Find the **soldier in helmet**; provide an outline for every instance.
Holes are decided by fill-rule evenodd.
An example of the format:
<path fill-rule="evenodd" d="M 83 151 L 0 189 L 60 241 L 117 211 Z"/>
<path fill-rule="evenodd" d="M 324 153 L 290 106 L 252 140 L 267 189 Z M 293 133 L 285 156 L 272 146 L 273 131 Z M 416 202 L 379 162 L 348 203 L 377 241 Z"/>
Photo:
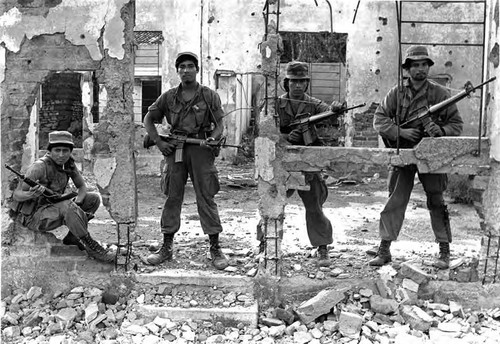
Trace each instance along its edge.
<path fill-rule="evenodd" d="M 160 139 L 154 123 L 161 123 L 164 117 L 171 127 L 172 133 L 209 141 L 217 140 L 223 133 L 223 112 L 219 95 L 208 87 L 199 84 L 196 79 L 199 68 L 197 55 L 191 52 L 182 52 L 177 55 L 175 62 L 175 67 L 181 81 L 180 85 L 165 92 L 150 106 L 144 120 L 145 127 L 150 137 L 165 157 L 167 169 L 163 189 L 167 197 L 164 206 L 160 224 L 163 235 L 163 243 L 160 249 L 147 257 L 146 261 L 152 265 L 158 265 L 173 258 L 173 246 L 174 236 L 180 228 L 181 222 L 181 211 L 188 175 L 193 184 L 202 230 L 209 236 L 210 246 L 209 250 L 213 266 L 217 269 L 222 270 L 228 266 L 228 260 L 222 252 L 219 242 L 219 235 L 222 231 L 222 227 L 214 197 L 219 190 L 218 172 L 214 163 L 217 152 L 211 147 L 207 145 L 186 145 L 183 151 L 182 162 L 175 162 L 175 142 L 167 142 Z"/>
<path fill-rule="evenodd" d="M 392 241 L 396 240 L 402 227 L 405 213 L 413 187 L 416 172 L 427 196 L 427 206 L 430 212 L 432 230 L 439 245 L 439 256 L 434 263 L 435 267 L 442 269 L 448 268 L 450 256 L 450 245 L 452 238 L 448 211 L 443 198 L 443 193 L 447 187 L 447 174 L 427 174 L 419 173 L 416 164 L 402 167 L 393 167 L 388 178 L 389 197 L 384 208 L 381 213 L 379 227 L 381 242 L 376 257 L 368 263 L 373 266 L 381 266 L 391 261 L 390 245 Z M 398 86 L 393 87 L 385 97 L 375 112 L 374 121 L 374 127 L 384 140 L 396 141 L 398 132 L 395 118 L 398 111 L 396 104 L 400 104 L 399 114 L 400 118 L 400 123 L 408 119 L 409 113 L 424 107 L 429 107 L 450 97 L 449 91 L 442 86 L 428 79 L 429 68 L 435 63 L 430 57 L 426 46 L 416 46 L 408 47 L 402 66 L 410 77 L 403 82 L 402 89 L 398 96 Z M 424 136 L 438 137 L 443 136 L 458 136 L 462 133 L 463 122 L 456 105 L 451 105 L 432 117 L 433 121 L 426 132 L 419 128 L 399 128 L 400 141 L 405 143 L 405 148 L 411 148 L 418 144 Z"/>
<path fill-rule="evenodd" d="M 320 100 L 310 96 L 306 93 L 310 81 L 308 64 L 300 61 L 292 61 L 286 65 L 286 74 L 283 82 L 286 92 L 278 100 L 277 109 L 280 121 L 280 131 L 283 138 L 293 145 L 304 145 L 303 134 L 298 128 L 292 130 L 289 126 L 299 114 L 308 113 L 312 115 L 327 111 L 340 111 L 342 104 L 336 101 L 329 105 Z M 322 207 L 328 196 L 328 190 L 321 173 L 306 173 L 305 178 L 311 190 L 297 190 L 303 202 L 306 212 L 306 224 L 308 236 L 312 246 L 317 248 L 318 266 L 330 266 L 330 260 L 328 247 L 333 241 L 331 223 L 324 213 Z M 265 239 L 260 222 L 257 228 L 257 238 L 260 242 L 260 252 L 264 251 Z M 312 145 L 319 146 L 324 143 L 316 136 Z M 295 190 L 287 190 L 287 197 L 291 196 Z"/>

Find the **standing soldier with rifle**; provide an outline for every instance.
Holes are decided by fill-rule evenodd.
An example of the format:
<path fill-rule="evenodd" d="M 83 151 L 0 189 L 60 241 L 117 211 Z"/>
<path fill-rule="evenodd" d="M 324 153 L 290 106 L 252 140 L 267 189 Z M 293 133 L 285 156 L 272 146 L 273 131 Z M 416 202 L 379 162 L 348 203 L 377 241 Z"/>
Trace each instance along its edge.
<path fill-rule="evenodd" d="M 314 123 L 309 123 L 306 128 L 296 124 L 304 114 L 313 115 L 332 110 L 332 115 L 341 113 L 342 104 L 336 101 L 329 105 L 316 98 L 311 97 L 306 93 L 310 80 L 307 63 L 296 61 L 292 61 L 286 65 L 286 74 L 284 80 L 284 86 L 286 93 L 279 98 L 277 104 L 277 110 L 280 122 L 280 130 L 282 137 L 293 145 L 306 145 L 319 146 L 324 145 L 317 135 Z M 307 172 L 304 177 L 311 190 L 297 190 L 303 202 L 306 212 L 306 223 L 307 231 L 310 242 L 313 247 L 318 247 L 318 266 L 330 266 L 330 259 L 327 245 L 333 242 L 331 223 L 324 213 L 322 207 L 328 196 L 328 190 L 321 173 L 313 172 Z M 260 253 L 264 252 L 266 239 L 262 227 L 262 222 L 257 227 L 257 238 L 261 243 L 259 248 Z M 289 198 L 295 190 L 291 189 L 286 191 Z"/>
<path fill-rule="evenodd" d="M 448 90 L 442 86 L 428 79 L 429 68 L 434 64 L 425 46 L 410 46 L 407 51 L 402 67 L 408 72 L 409 78 L 403 82 L 402 88 L 396 86 L 391 89 L 377 109 L 374 118 L 374 128 L 389 146 L 388 142 L 401 142 L 400 148 L 411 148 L 417 145 L 423 137 L 460 136 L 464 123 L 454 102 L 438 112 L 432 114 L 424 129 L 417 123 L 415 127 L 398 128 L 397 124 L 405 122 L 409 118 L 409 114 L 447 100 L 450 96 Z M 427 174 L 419 173 L 416 164 L 402 167 L 393 167 L 389 174 L 388 180 L 389 198 L 381 214 L 379 226 L 381 241 L 376 257 L 368 263 L 373 266 L 381 266 L 391 261 L 390 244 L 397 239 L 401 229 L 413 187 L 415 174 L 417 173 L 427 197 L 427 206 L 430 212 L 431 224 L 436 240 L 439 244 L 439 256 L 434 263 L 435 268 L 448 269 L 450 257 L 450 245 L 452 238 L 448 210 L 443 198 L 443 192 L 447 189 L 447 174 Z"/>
<path fill-rule="evenodd" d="M 89 256 L 106 263 L 115 262 L 115 253 L 102 247 L 98 242 L 93 239 L 88 231 L 88 221 L 92 218 L 99 207 L 100 201 L 99 194 L 87 192 L 86 184 L 71 155 L 74 147 L 72 134 L 66 131 L 54 131 L 49 134 L 48 152 L 45 156 L 36 161 L 29 167 L 12 196 L 13 200 L 11 208 L 16 215 L 16 219 L 23 225 L 32 230 L 44 231 L 51 231 L 65 224 L 70 230 L 62 242 L 67 245 L 76 245 L 81 249 L 86 251 Z M 64 192 L 70 177 L 79 192 L 75 195 L 71 195 L 73 200 L 64 195 L 60 197 Z"/>
<path fill-rule="evenodd" d="M 177 55 L 175 62 L 175 67 L 181 80 L 180 85 L 165 92 L 150 106 L 144 120 L 144 124 L 150 140 L 155 143 L 166 159 L 166 175 L 164 188 L 167 198 L 164 205 L 160 224 L 163 235 L 163 243 L 160 249 L 146 258 L 147 264 L 158 265 L 165 261 L 173 259 L 173 241 L 175 233 L 180 229 L 181 211 L 186 183 L 189 176 L 193 184 L 202 230 L 209 236 L 211 261 L 215 268 L 221 270 L 228 266 L 228 261 L 221 251 L 218 234 L 223 232 L 217 206 L 213 198 L 219 190 L 218 173 L 214 163 L 219 149 L 209 144 L 223 135 L 223 112 L 220 99 L 217 93 L 205 86 L 200 85 L 196 80 L 196 76 L 199 71 L 198 59 L 197 55 L 191 52 L 182 52 Z M 169 140 L 161 140 L 154 123 L 161 123 L 164 117 L 171 127 L 171 135 Z M 204 140 L 199 144 L 183 144 L 188 138 Z M 182 138 L 180 142 L 176 142 L 175 136 Z"/>

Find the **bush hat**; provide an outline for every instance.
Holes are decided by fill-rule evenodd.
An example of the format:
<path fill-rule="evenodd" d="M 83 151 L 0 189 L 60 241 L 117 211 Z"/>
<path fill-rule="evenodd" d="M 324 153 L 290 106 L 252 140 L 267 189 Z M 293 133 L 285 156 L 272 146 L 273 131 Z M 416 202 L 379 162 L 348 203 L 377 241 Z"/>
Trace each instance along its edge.
<path fill-rule="evenodd" d="M 287 64 L 286 68 L 286 72 L 285 79 L 298 80 L 308 80 L 310 79 L 308 69 L 308 64 L 304 62 L 296 61 L 292 61 Z"/>
<path fill-rule="evenodd" d="M 49 141 L 48 145 L 47 150 L 51 150 L 52 147 L 60 145 L 63 146 L 67 146 L 73 149 L 74 147 L 73 137 L 71 133 L 67 131 L 54 131 L 49 133 Z"/>
<path fill-rule="evenodd" d="M 181 52 L 177 54 L 175 62 L 175 68 L 177 69 L 179 65 L 183 62 L 187 60 L 192 60 L 195 64 L 198 70 L 198 56 L 194 53 L 187 51 L 183 52 Z"/>
<path fill-rule="evenodd" d="M 433 61 L 429 56 L 428 49 L 424 46 L 414 45 L 412 46 L 411 46 L 407 49 L 405 58 L 403 63 L 402 66 L 404 69 L 408 69 L 410 67 L 411 61 L 426 60 L 428 60 L 429 66 L 431 66 L 435 63 Z"/>

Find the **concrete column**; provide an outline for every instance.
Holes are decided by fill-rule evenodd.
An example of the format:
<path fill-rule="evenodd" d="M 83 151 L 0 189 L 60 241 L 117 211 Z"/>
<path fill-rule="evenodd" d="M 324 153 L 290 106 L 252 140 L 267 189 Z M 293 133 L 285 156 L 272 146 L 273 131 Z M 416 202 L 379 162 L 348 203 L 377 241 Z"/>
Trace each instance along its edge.
<path fill-rule="evenodd" d="M 133 89 L 134 85 L 133 60 L 133 29 L 134 3 L 130 2 L 121 9 L 121 15 L 125 25 L 123 32 L 125 37 L 124 52 L 123 58 L 116 58 L 106 54 L 102 62 L 103 72 L 99 77 L 105 89 L 107 97 L 105 107 L 97 125 L 94 130 L 94 144 L 92 149 L 93 163 L 93 170 L 103 200 L 103 204 L 117 224 L 117 239 L 116 243 L 120 248 L 125 249 L 128 254 L 124 256 L 119 255 L 118 267 L 127 267 L 131 243 L 134 239 L 134 233 L 137 217 L 137 197 L 134 146 L 135 138 L 135 132 L 133 106 Z"/>
<path fill-rule="evenodd" d="M 276 1 L 268 1 L 269 11 L 267 32 L 261 45 L 262 63 L 262 72 L 266 79 L 265 89 L 266 103 L 256 122 L 258 126 L 258 136 L 255 140 L 255 171 L 258 184 L 258 190 L 260 197 L 259 210 L 261 217 L 261 223 L 266 243 L 266 248 L 264 256 L 259 265 L 259 271 L 255 279 L 256 284 L 263 303 L 274 304 L 279 303 L 279 280 L 281 273 L 282 262 L 281 239 L 283 232 L 284 209 L 286 204 L 286 192 L 285 185 L 287 172 L 283 168 L 281 162 L 284 147 L 279 144 L 280 135 L 275 107 L 277 67 L 279 58 L 277 51 L 280 40 L 276 27 L 278 8 Z"/>

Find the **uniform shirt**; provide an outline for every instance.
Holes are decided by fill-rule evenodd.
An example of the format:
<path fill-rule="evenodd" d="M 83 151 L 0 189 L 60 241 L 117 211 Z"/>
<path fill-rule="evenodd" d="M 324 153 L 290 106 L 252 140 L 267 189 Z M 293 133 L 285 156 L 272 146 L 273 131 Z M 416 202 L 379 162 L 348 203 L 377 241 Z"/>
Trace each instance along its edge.
<path fill-rule="evenodd" d="M 178 131 L 189 135 L 200 134 L 211 131 L 211 123 L 217 124 L 223 117 L 223 112 L 219 95 L 214 91 L 209 88 L 198 83 L 195 95 L 190 101 L 186 102 L 182 97 L 182 84 L 163 93 L 148 109 L 149 112 L 158 112 L 165 117 L 167 121 L 172 127 L 172 132 Z"/>
<path fill-rule="evenodd" d="M 25 176 L 30 179 L 37 181 L 42 185 L 52 190 L 63 195 L 70 177 L 73 181 L 80 173 L 71 157 L 69 163 L 65 163 L 65 170 L 62 166 L 58 165 L 51 159 L 48 153 L 43 157 L 35 162 L 27 169 Z"/>
<path fill-rule="evenodd" d="M 450 98 L 450 94 L 448 90 L 442 86 L 428 79 L 421 88 L 416 93 L 413 89 L 408 79 L 403 81 L 402 93 L 400 103 L 401 107 L 400 116 L 400 123 L 406 121 L 411 113 L 416 110 L 429 107 Z M 388 93 L 376 110 L 374 117 L 374 129 L 384 138 L 394 141 L 397 139 L 397 126 L 395 123 L 395 117 L 397 113 L 397 97 L 398 87 L 394 86 Z M 432 120 L 443 129 L 445 136 L 459 136 L 463 128 L 463 122 L 455 103 L 440 112 L 431 116 Z"/>
<path fill-rule="evenodd" d="M 304 98 L 299 105 L 296 113 L 294 113 L 288 94 L 284 94 L 278 98 L 278 113 L 280 120 L 280 132 L 286 134 L 290 133 L 294 129 L 289 127 L 290 123 L 294 121 L 297 115 L 307 113 L 311 115 L 331 110 L 330 109 L 329 105 L 316 98 L 310 96 L 304 93 Z"/>

